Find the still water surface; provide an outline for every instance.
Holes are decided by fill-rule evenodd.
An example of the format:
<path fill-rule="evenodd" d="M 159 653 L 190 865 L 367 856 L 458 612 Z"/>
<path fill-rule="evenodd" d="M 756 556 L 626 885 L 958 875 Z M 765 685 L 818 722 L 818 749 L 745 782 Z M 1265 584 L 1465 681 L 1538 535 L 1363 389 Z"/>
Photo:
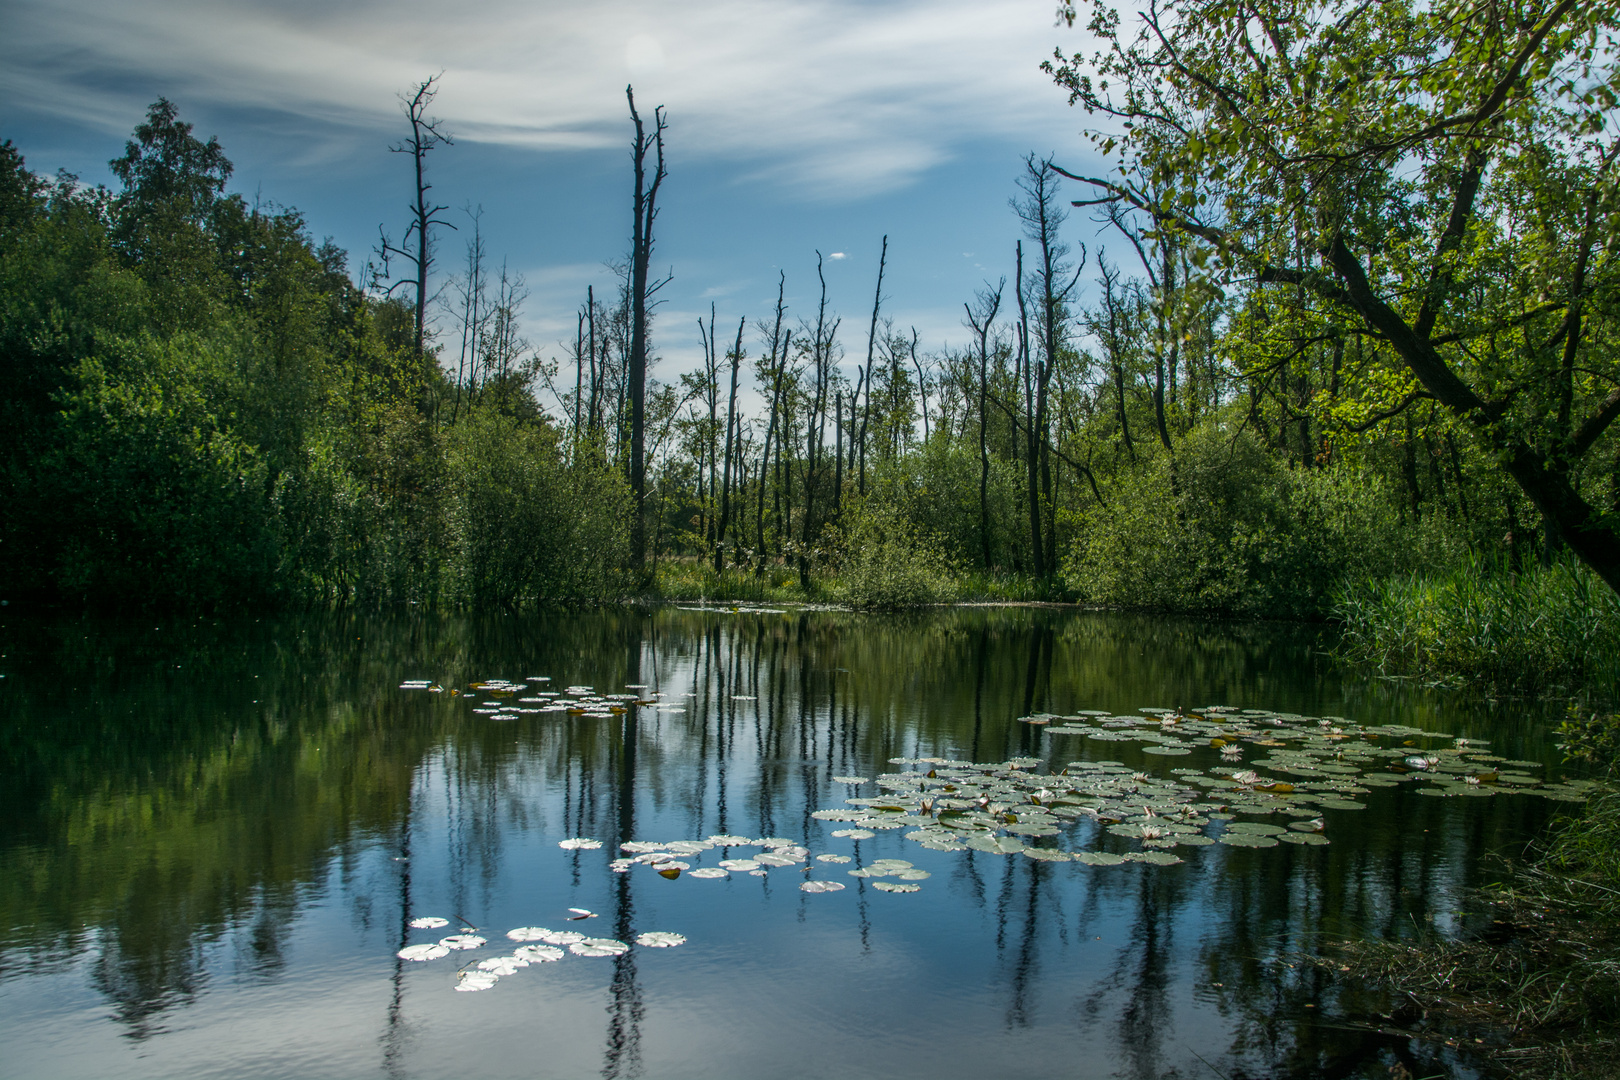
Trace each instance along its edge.
<path fill-rule="evenodd" d="M 1214 748 L 1171 758 L 1017 722 L 1031 713 L 1229 705 L 1415 726 L 1560 769 L 1542 718 L 1522 704 L 1469 701 L 1336 668 L 1312 627 L 1184 622 L 1035 609 L 964 609 L 893 618 L 829 612 L 732 613 L 666 609 L 648 613 L 112 621 L 6 615 L 0 641 L 0 1075 L 7 1077 L 948 1077 L 1388 1077 L 1392 1064 L 1467 1070 L 1444 1044 L 1368 1038 L 1351 1024 L 1368 1008 L 1297 957 L 1343 936 L 1400 937 L 1455 926 L 1461 891 L 1492 877 L 1491 853 L 1514 853 L 1557 806 L 1529 796 L 1423 798 L 1407 783 L 1358 794 L 1367 810 L 1324 811 L 1326 846 L 1177 848 L 1181 865 L 1090 866 L 987 853 L 924 850 L 892 830 L 859 841 L 831 835 L 846 824 L 811 817 L 853 794 L 836 776 L 878 777 L 894 758 L 1039 759 L 1038 774 L 1078 761 L 1115 761 L 1157 777 L 1221 764 Z M 803 864 L 711 881 L 608 867 L 623 841 L 699 839 L 715 834 L 786 838 L 809 849 L 814 877 L 848 883 L 842 892 L 805 894 Z M 685 934 L 683 946 L 532 965 L 479 994 L 455 992 L 461 965 L 512 950 L 507 929 L 557 927 L 628 941 L 646 930 Z M 605 720 L 551 713 L 495 718 L 469 683 L 542 676 L 612 694 L 642 683 L 678 708 L 635 707 Z M 931 874 L 914 894 L 883 893 L 843 870 L 881 858 L 905 859 Z M 466 924 L 490 939 L 487 949 L 407 964 L 395 952 Z M 452 920 L 445 931 L 412 930 L 408 921 L 428 914 Z M 404 680 L 430 680 L 462 694 L 401 690 Z M 1138 844 L 1105 834 L 1089 846 L 1128 852 Z M 567 837 L 599 838 L 601 850 L 560 850 Z M 850 855 L 849 866 L 814 862 L 821 853 Z M 599 916 L 568 923 L 570 907 Z"/>

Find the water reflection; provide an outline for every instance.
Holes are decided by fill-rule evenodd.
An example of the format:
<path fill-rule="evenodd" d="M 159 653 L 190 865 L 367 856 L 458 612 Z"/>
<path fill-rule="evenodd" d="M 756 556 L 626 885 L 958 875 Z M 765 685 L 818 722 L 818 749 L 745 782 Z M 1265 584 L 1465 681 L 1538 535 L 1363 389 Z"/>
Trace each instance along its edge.
<path fill-rule="evenodd" d="M 811 814 L 846 797 L 833 775 L 876 775 L 892 757 L 1117 759 L 1157 775 L 1191 759 L 1145 759 L 1134 746 L 1060 739 L 1015 719 L 1031 712 L 1233 703 L 1413 724 L 1494 740 L 1499 754 L 1554 760 L 1530 709 L 1461 705 L 1421 690 L 1339 675 L 1301 628 L 1188 623 L 1004 608 L 881 618 L 822 612 L 738 616 L 673 610 L 500 618 L 321 616 L 277 620 L 139 625 L 7 617 L 0 743 L 8 783 L 0 793 L 0 991 L 9 1005 L 51 998 L 7 1013 L 49 1019 L 91 993 L 112 1007 L 104 1030 L 117 1033 L 80 1075 L 206 1073 L 207 1055 L 173 1033 L 176 1017 L 203 1028 L 212 1008 L 255 1009 L 253 991 L 319 977 L 359 1000 L 377 989 L 367 1050 L 344 1043 L 327 1071 L 342 1075 L 431 1075 L 445 1050 L 429 1036 L 448 987 L 391 955 L 412 939 L 408 920 L 430 906 L 498 935 L 577 898 L 621 941 L 676 917 L 707 926 L 718 960 L 688 959 L 678 986 L 634 949 L 553 991 L 508 986 L 562 1016 L 579 997 L 599 994 L 606 1017 L 594 1067 L 603 1075 L 797 1075 L 804 1069 L 697 1052 L 697 1044 L 823 1012 L 842 1038 L 836 1060 L 870 1062 L 872 1074 L 927 1075 L 994 1059 L 995 1039 L 1011 1040 L 1030 1075 L 1072 1075 L 1077 1053 L 1099 1074 L 1157 1078 L 1207 1062 L 1229 1076 L 1382 1075 L 1398 1060 L 1414 1071 L 1449 1052 L 1366 1038 L 1311 1018 L 1350 1009 L 1324 971 L 1287 965 L 1335 935 L 1401 936 L 1451 917 L 1486 852 L 1511 850 L 1547 812 L 1530 799 L 1441 800 L 1382 790 L 1322 848 L 1196 850 L 1182 867 L 1089 869 L 971 851 L 941 858 L 920 895 L 874 896 L 856 879 L 843 907 L 795 892 L 798 870 L 715 883 L 607 873 L 618 843 L 736 832 L 810 840 L 813 850 L 914 858 L 890 835 L 838 848 Z M 611 690 L 643 683 L 679 709 L 634 707 L 609 722 L 534 715 L 509 723 L 473 713 L 463 695 L 400 692 L 402 678 L 430 678 L 458 691 L 483 678 L 536 676 Z M 462 1048 L 486 1075 L 535 1075 L 534 1063 L 492 1045 Z M 676 1035 L 669 1019 L 688 995 L 732 1009 Z M 889 999 L 850 981 L 887 965 L 908 971 L 904 992 Z M 576 1032 L 545 1075 L 570 1075 L 583 1057 Z M 556 840 L 575 835 L 602 838 L 604 852 L 557 852 Z M 18 1075 L 71 1075 L 57 1060 L 24 1058 Z M 876 1033 L 915 1032 L 901 1059 Z M 139 1066 L 114 1043 L 144 1045 Z M 805 1033 L 804 1055 L 830 1049 Z"/>

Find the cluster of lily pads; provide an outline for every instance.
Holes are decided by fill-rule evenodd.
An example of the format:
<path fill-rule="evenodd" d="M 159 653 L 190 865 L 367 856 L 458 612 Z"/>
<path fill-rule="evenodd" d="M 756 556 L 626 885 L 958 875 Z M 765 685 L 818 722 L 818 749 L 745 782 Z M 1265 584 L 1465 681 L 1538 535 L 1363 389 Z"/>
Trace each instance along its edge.
<path fill-rule="evenodd" d="M 647 695 L 645 683 L 625 686 L 626 693 L 598 694 L 593 686 L 572 685 L 559 691 L 543 689 L 552 680 L 545 676 L 531 676 L 521 682 L 495 678 L 470 683 L 466 692 L 456 689 L 448 691 L 453 695 L 464 696 L 473 706 L 472 712 L 498 720 L 514 720 L 525 715 L 565 713 L 569 715 L 588 718 L 607 718 L 623 714 L 630 705 L 651 707 L 664 712 L 685 712 L 684 701 L 665 700 L 665 695 L 655 692 Z M 405 680 L 399 689 L 443 694 L 446 688 L 429 680 Z M 479 693 L 487 696 L 479 700 Z"/>
<path fill-rule="evenodd" d="M 1077 862 L 1095 866 L 1139 862 L 1166 864 L 1182 862 L 1173 849 L 1214 844 L 1242 847 L 1327 844 L 1325 811 L 1362 809 L 1370 789 L 1413 783 L 1422 795 L 1486 797 L 1504 793 L 1529 793 L 1564 801 L 1584 800 L 1593 782 L 1573 779 L 1545 783 L 1531 772 L 1541 764 L 1500 758 L 1483 742 L 1459 738 L 1431 748 L 1439 737 L 1406 725 L 1357 725 L 1345 719 L 1216 706 L 1192 712 L 1151 708 L 1129 717 L 1094 710 L 1063 717 L 1043 714 L 1019 719 L 1061 736 L 1079 736 L 1103 742 L 1138 742 L 1147 755 L 1179 757 L 1201 749 L 1218 751 L 1222 763 L 1207 770 L 1173 769 L 1170 778 L 1157 777 L 1115 761 L 1074 761 L 1054 774 L 1038 775 L 1039 758 L 1019 758 L 993 765 L 937 758 L 893 758 L 911 770 L 878 776 L 879 795 L 848 798 L 845 809 L 819 810 L 813 816 L 824 821 L 847 822 L 861 830 L 906 829 L 905 837 L 933 850 L 1022 854 L 1036 860 Z M 1061 849 L 1057 838 L 1086 821 L 1102 832 L 1138 842 L 1140 850 L 1117 852 Z"/>
<path fill-rule="evenodd" d="M 559 961 L 569 953 L 584 957 L 608 957 L 621 955 L 630 949 L 630 944 L 611 938 L 590 937 L 582 933 L 527 925 L 508 931 L 505 937 L 516 945 L 512 953 L 485 958 L 465 965 L 458 971 L 457 990 L 467 992 L 488 990 L 501 978 L 533 964 Z M 488 945 L 488 940 L 477 932 L 477 928 L 464 926 L 461 931 L 432 942 L 409 945 L 395 954 L 406 961 L 424 962 L 441 958 L 453 952 L 478 950 Z M 668 948 L 682 945 L 687 940 L 682 934 L 660 931 L 637 934 L 634 944 L 649 948 Z M 424 916 L 410 920 L 410 928 L 422 930 L 438 930 L 449 925 L 449 921 L 439 916 Z M 570 908 L 569 920 L 595 918 L 594 912 Z"/>

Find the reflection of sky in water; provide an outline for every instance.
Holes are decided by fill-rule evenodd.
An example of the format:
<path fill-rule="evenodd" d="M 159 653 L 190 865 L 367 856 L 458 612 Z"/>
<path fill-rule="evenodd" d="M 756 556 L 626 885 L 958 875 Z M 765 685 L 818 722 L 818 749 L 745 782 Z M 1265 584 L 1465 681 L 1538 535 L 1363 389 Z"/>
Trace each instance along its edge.
<path fill-rule="evenodd" d="M 1010 610 L 882 619 L 843 616 L 583 615 L 504 620 L 324 618 L 255 626 L 176 627 L 157 641 L 107 626 L 7 625 L 6 773 L 30 778 L 0 801 L 11 838 L 0 851 L 4 926 L 0 989 L 7 1076 L 892 1076 L 983 1075 L 1160 1077 L 1249 1071 L 1281 1076 L 1343 1062 L 1351 1075 L 1386 1075 L 1397 1050 L 1304 1020 L 1338 1002 L 1327 977 L 1278 962 L 1332 934 L 1403 934 L 1432 917 L 1449 921 L 1483 851 L 1509 848 L 1547 809 L 1530 798 L 1426 799 L 1402 788 L 1367 793 L 1367 811 L 1328 813 L 1329 848 L 1177 848 L 1185 865 L 1098 867 L 922 849 L 895 830 L 853 842 L 809 815 L 852 793 L 832 776 L 889 772 L 889 757 L 935 755 L 994 761 L 1017 755 L 1120 760 L 1158 776 L 1220 762 L 1214 749 L 1179 758 L 1144 757 L 1136 744 L 1054 738 L 1013 719 L 1028 712 L 1230 703 L 1415 725 L 1495 740 L 1496 753 L 1552 760 L 1520 709 L 1500 717 L 1380 682 L 1340 681 L 1307 631 Z M 717 833 L 790 837 L 822 852 L 909 860 L 932 874 L 917 894 L 889 895 L 812 858 L 815 877 L 846 882 L 843 892 L 804 895 L 802 866 L 714 881 L 607 870 L 619 841 L 698 839 Z M 687 705 L 685 714 L 640 710 L 635 718 L 489 720 L 461 699 L 396 689 L 402 678 L 521 678 L 534 673 L 611 692 L 640 681 Z M 533 924 L 628 940 L 649 929 L 685 933 L 686 945 L 532 965 L 479 994 L 454 993 L 457 966 L 512 950 L 504 931 Z M 491 946 L 418 965 L 394 960 L 395 949 L 454 931 L 405 929 L 419 915 L 469 918 Z M 607 840 L 602 851 L 560 851 L 569 835 Z M 601 917 L 567 924 L 570 906 Z"/>

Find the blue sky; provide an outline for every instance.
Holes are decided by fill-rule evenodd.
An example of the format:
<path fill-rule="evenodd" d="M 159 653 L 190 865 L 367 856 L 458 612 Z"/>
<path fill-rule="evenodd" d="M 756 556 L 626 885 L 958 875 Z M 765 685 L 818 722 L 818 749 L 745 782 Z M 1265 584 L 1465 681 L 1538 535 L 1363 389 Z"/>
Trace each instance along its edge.
<path fill-rule="evenodd" d="M 830 301 L 843 318 L 850 369 L 863 344 L 882 235 L 890 236 L 885 308 L 901 327 L 916 326 L 925 349 L 965 341 L 961 305 L 984 280 L 1010 275 L 1017 222 L 1006 205 L 1025 152 L 1050 153 L 1075 171 L 1091 164 L 1080 130 L 1089 123 L 1037 67 L 1055 48 L 1086 49 L 1082 33 L 1055 25 L 1051 0 L 773 0 L 644 3 L 501 0 L 457 6 L 414 0 L 8 0 L 0 9 L 0 138 L 12 138 L 35 171 L 73 170 L 88 182 L 111 182 L 106 166 L 152 100 L 167 95 L 202 136 L 217 135 L 236 167 L 232 188 L 301 209 L 317 237 L 330 236 L 363 263 L 381 224 L 398 234 L 410 192 L 406 161 L 386 149 L 404 131 L 398 96 L 427 75 L 443 72 L 434 111 L 456 140 L 432 157 L 434 193 L 451 207 L 482 206 L 489 252 L 527 278 L 526 336 L 546 355 L 557 355 L 588 284 L 611 288 L 605 263 L 628 248 L 630 180 L 624 84 L 632 81 L 644 115 L 661 102 L 669 111 L 668 162 L 655 263 L 674 272 L 655 330 L 665 380 L 699 355 L 695 321 L 714 301 L 721 321 L 766 316 L 782 269 L 794 314 L 813 314 L 816 249 L 828 255 Z M 1096 227 L 1077 212 L 1066 239 L 1097 247 Z M 462 239 L 446 233 L 439 256 L 446 271 L 460 258 Z"/>

